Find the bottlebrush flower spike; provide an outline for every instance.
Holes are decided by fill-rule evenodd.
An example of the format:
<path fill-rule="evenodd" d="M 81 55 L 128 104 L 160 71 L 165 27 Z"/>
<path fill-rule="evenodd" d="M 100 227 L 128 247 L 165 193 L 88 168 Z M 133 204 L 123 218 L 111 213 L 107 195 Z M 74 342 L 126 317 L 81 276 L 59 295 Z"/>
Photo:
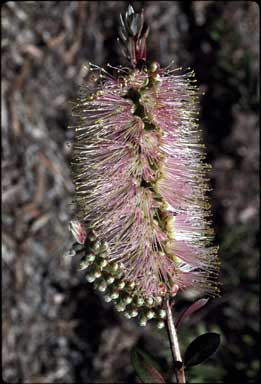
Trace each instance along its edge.
<path fill-rule="evenodd" d="M 72 229 L 76 239 L 86 239 L 80 251 L 82 256 L 81 269 L 88 268 L 87 281 L 94 282 L 98 290 L 105 293 L 105 301 L 115 301 L 117 310 L 125 312 L 128 318 L 140 315 L 140 324 L 144 325 L 152 318 L 159 319 L 158 327 L 163 327 L 166 314 L 162 307 L 164 299 L 175 296 L 179 290 L 192 287 L 214 296 L 218 291 L 216 282 L 218 271 L 217 248 L 211 245 L 213 234 L 209 221 L 210 207 L 206 194 L 209 189 L 207 177 L 208 167 L 204 162 L 204 147 L 200 141 L 200 131 L 198 127 L 198 103 L 199 91 L 195 83 L 193 70 L 178 74 L 181 69 L 171 67 L 161 68 L 158 63 L 146 64 L 146 40 L 148 31 L 143 24 L 143 12 L 137 16 L 130 6 L 121 25 L 121 38 L 133 68 L 115 68 L 116 72 L 113 76 L 103 69 L 90 64 L 90 73 L 99 75 L 91 86 L 87 87 L 74 106 L 73 113 L 76 118 L 72 165 L 73 178 L 75 186 L 76 219 L 82 224 L 78 225 L 74 222 Z"/>

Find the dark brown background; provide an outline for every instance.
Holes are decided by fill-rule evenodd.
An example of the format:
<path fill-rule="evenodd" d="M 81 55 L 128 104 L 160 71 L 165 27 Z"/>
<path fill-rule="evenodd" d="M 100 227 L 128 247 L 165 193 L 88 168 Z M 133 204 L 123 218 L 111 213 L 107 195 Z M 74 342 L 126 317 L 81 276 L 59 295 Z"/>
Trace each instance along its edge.
<path fill-rule="evenodd" d="M 133 382 L 134 376 L 129 357 L 129 350 L 137 343 L 157 355 L 167 375 L 166 365 L 170 360 L 166 337 L 152 328 L 139 328 L 134 321 L 126 320 L 103 301 L 85 281 L 84 274 L 77 272 L 75 262 L 62 254 L 72 244 L 67 225 L 72 213 L 71 201 L 73 189 L 69 169 L 71 131 L 67 129 L 70 113 L 69 101 L 75 97 L 83 76 L 82 66 L 89 61 L 99 65 L 124 63 L 117 50 L 116 38 L 120 12 L 125 12 L 128 3 L 119 1 L 84 2 L 70 1 L 52 2 L 8 2 L 2 6 L 2 210 L 3 352 L 3 379 L 10 383 L 103 383 Z M 257 382 L 259 365 L 257 356 L 258 318 L 258 267 L 259 155 L 258 136 L 259 8 L 255 2 L 232 1 L 228 2 L 216 1 L 173 2 L 167 1 L 134 1 L 133 5 L 137 11 L 144 5 L 147 20 L 151 27 L 149 42 L 149 56 L 166 66 L 173 58 L 178 65 L 194 67 L 201 89 L 207 92 L 202 99 L 201 124 L 207 146 L 208 160 L 214 166 L 210 176 L 213 188 L 211 195 L 216 241 L 220 244 L 222 295 L 185 324 L 181 330 L 182 352 L 187 343 L 206 330 L 219 332 L 222 336 L 222 346 L 216 356 L 201 367 L 196 367 L 188 373 L 189 383 L 252 383 Z M 194 298 L 188 291 L 177 304 L 177 313 Z"/>

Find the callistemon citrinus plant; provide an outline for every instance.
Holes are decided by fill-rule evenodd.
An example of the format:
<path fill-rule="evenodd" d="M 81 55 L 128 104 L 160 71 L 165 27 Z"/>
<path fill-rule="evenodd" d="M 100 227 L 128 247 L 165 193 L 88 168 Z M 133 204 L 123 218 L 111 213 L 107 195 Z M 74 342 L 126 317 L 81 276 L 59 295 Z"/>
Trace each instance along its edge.
<path fill-rule="evenodd" d="M 123 50 L 131 63 L 131 68 L 115 68 L 112 74 L 91 64 L 89 71 L 99 75 L 91 87 L 87 87 L 74 106 L 73 113 L 76 117 L 72 167 L 75 189 L 76 217 L 72 224 L 72 230 L 78 242 L 82 258 L 81 268 L 87 270 L 87 280 L 94 283 L 98 290 L 104 293 L 106 302 L 113 301 L 118 311 L 122 311 L 129 318 L 138 316 L 140 325 L 145 325 L 149 319 L 156 319 L 159 328 L 164 327 L 165 310 L 164 303 L 166 299 L 174 297 L 181 290 L 193 288 L 215 296 L 217 288 L 215 282 L 218 266 L 216 248 L 211 245 L 213 234 L 209 221 L 210 207 L 206 194 L 209 188 L 206 175 L 209 167 L 203 162 L 205 156 L 198 126 L 198 105 L 199 91 L 195 83 L 193 71 L 182 72 L 172 67 L 161 68 L 159 63 L 146 63 L 146 41 L 149 29 L 144 27 L 143 14 L 136 14 L 131 6 L 121 20 L 120 36 Z"/>

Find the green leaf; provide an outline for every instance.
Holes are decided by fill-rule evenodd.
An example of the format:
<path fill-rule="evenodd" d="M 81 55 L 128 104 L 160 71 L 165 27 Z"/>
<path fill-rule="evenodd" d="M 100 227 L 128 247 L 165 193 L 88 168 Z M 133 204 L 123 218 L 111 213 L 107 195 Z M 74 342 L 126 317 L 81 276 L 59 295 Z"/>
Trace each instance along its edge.
<path fill-rule="evenodd" d="M 198 337 L 189 344 L 185 353 L 184 360 L 185 367 L 189 367 L 197 365 L 207 360 L 210 356 L 214 354 L 219 346 L 220 342 L 220 335 L 216 333 L 209 332 Z"/>
<path fill-rule="evenodd" d="M 138 348 L 134 347 L 132 350 L 131 355 L 131 361 L 136 373 L 143 384 L 144 383 L 153 383 L 158 384 L 165 383 L 165 381 L 163 377 L 159 371 L 158 370 L 158 365 L 150 355 L 146 352 L 145 352 Z"/>

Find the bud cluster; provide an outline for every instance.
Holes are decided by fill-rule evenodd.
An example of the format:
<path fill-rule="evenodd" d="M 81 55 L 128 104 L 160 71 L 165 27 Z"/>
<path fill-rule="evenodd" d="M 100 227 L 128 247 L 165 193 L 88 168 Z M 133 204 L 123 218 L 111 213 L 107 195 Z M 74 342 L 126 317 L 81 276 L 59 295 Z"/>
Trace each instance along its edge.
<path fill-rule="evenodd" d="M 158 328 L 160 329 L 164 327 L 164 320 L 166 316 L 166 312 L 162 307 L 165 292 L 162 290 L 162 295 L 154 298 L 150 297 L 144 299 L 143 295 L 136 288 L 135 281 L 129 281 L 124 278 L 124 265 L 110 260 L 108 256 L 108 249 L 106 243 L 100 242 L 94 234 L 90 232 L 85 243 L 81 244 L 77 242 L 73 244 L 71 255 L 80 258 L 80 271 L 85 271 L 87 281 L 94 284 L 95 289 L 104 295 L 105 302 L 113 302 L 117 311 L 122 313 L 127 318 L 137 318 L 140 325 L 145 326 L 149 320 L 155 320 Z M 81 229 L 81 233 L 85 232 Z M 75 236 L 77 240 L 79 239 Z"/>

